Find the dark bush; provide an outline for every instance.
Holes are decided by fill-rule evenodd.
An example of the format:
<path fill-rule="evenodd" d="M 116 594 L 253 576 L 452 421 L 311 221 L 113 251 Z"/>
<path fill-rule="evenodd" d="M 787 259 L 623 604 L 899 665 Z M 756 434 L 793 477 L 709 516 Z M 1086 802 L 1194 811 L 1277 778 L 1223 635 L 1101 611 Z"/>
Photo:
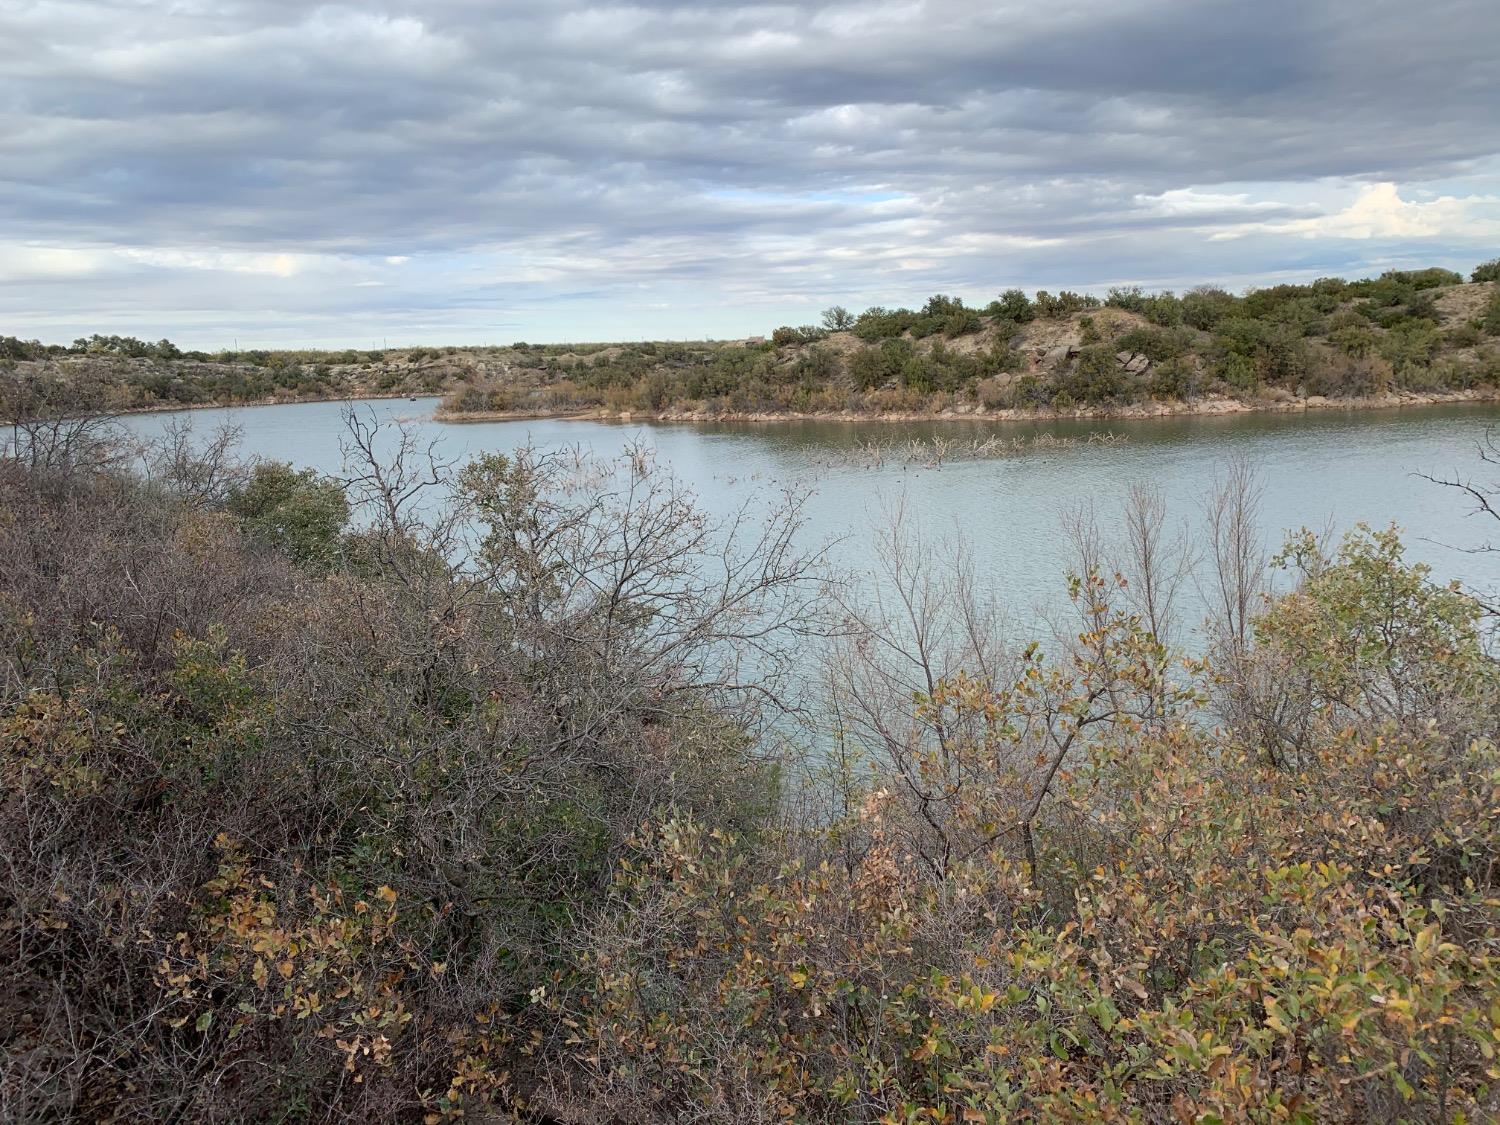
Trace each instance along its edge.
<path fill-rule="evenodd" d="M 1442 268 L 1433 267 L 1414 271 L 1389 271 L 1385 276 L 1418 290 L 1424 290 L 1464 283 L 1462 275 L 1454 271 Z"/>
<path fill-rule="evenodd" d="M 1191 343 L 1178 332 L 1159 328 L 1137 328 L 1123 334 L 1113 343 L 1116 350 L 1145 356 L 1151 363 L 1159 363 L 1185 354 L 1189 349 Z"/>
<path fill-rule="evenodd" d="M 855 320 L 854 316 L 844 307 L 836 305 L 824 311 L 822 315 L 822 326 L 829 331 L 846 331 L 853 327 Z"/>
<path fill-rule="evenodd" d="M 1148 298 L 1140 286 L 1129 286 L 1127 287 L 1114 287 L 1109 290 L 1104 302 L 1106 306 L 1119 308 L 1136 313 L 1143 313 Z"/>
<path fill-rule="evenodd" d="M 981 330 L 983 326 L 979 313 L 965 309 L 951 314 L 945 318 L 942 329 L 943 335 L 950 339 L 977 332 Z"/>
<path fill-rule="evenodd" d="M 1200 287 L 1188 291 L 1182 298 L 1183 321 L 1192 327 L 1204 331 L 1212 330 L 1218 323 L 1234 314 L 1238 300 L 1226 291 L 1216 287 Z"/>
<path fill-rule="evenodd" d="M 901 337 L 918 318 L 911 310 L 903 309 L 891 310 L 877 306 L 866 310 L 856 321 L 853 331 L 859 338 L 868 342 L 875 342 L 883 339 Z"/>
<path fill-rule="evenodd" d="M 1169 291 L 1152 296 L 1147 299 L 1144 306 L 1144 313 L 1151 322 L 1159 326 L 1174 327 L 1184 322 L 1184 313 L 1182 301 Z"/>
<path fill-rule="evenodd" d="M 986 310 L 989 315 L 1022 324 L 1032 321 L 1036 315 L 1036 309 L 1023 290 L 1013 288 L 1004 291 Z"/>
<path fill-rule="evenodd" d="M 1129 398 L 1132 388 L 1130 380 L 1116 357 L 1114 345 L 1102 344 L 1082 349 L 1072 369 L 1054 379 L 1054 387 L 1060 393 L 1066 394 L 1072 403 L 1106 403 Z"/>
<path fill-rule="evenodd" d="M 239 518 L 250 537 L 263 541 L 299 564 L 327 566 L 332 562 L 349 517 L 349 509 L 342 485 L 309 469 L 299 471 L 284 462 L 257 463 L 247 482 L 228 497 L 227 510 Z"/>
<path fill-rule="evenodd" d="M 1079 312 L 1100 308 L 1099 298 L 1064 290 L 1055 296 L 1046 291 L 1038 291 L 1033 303 L 1038 316 L 1047 319 L 1065 318 Z"/>
<path fill-rule="evenodd" d="M 1150 396 L 1156 399 L 1169 401 L 1173 400 L 1190 401 L 1201 393 L 1201 380 L 1196 365 L 1188 358 L 1179 356 L 1170 358 L 1159 364 L 1151 372 L 1149 386 Z"/>

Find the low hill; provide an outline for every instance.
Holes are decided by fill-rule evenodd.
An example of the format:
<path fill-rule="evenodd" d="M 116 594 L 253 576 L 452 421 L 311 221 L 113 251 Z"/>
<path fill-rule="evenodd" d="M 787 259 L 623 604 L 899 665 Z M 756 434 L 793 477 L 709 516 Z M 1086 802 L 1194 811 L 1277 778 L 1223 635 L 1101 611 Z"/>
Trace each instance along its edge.
<path fill-rule="evenodd" d="M 393 349 L 373 352 L 268 351 L 184 353 L 169 343 L 95 336 L 65 348 L 0 337 L 0 373 L 9 373 L 11 412 L 54 408 L 126 410 L 217 404 L 444 394 L 440 416 L 453 420 L 573 413 L 686 419 L 796 415 L 935 416 L 1047 411 L 1115 413 L 1298 406 L 1334 400 L 1392 402 L 1492 396 L 1500 385 L 1500 284 L 1487 264 L 1469 282 L 1447 270 L 1391 271 L 1373 279 L 1273 286 L 1235 295 L 1211 286 L 1181 294 L 1115 289 L 1106 297 L 1009 291 L 981 310 L 939 294 L 918 310 L 873 308 L 856 317 L 838 308 L 827 310 L 823 326 L 780 327 L 767 338 L 712 342 L 657 342 Z"/>
<path fill-rule="evenodd" d="M 781 328 L 770 339 L 714 344 L 642 344 L 567 359 L 536 352 L 507 356 L 501 373 L 465 381 L 445 399 L 444 414 L 454 418 L 578 410 L 674 418 L 776 415 L 965 415 L 1046 409 L 1102 412 L 1185 408 L 1211 401 L 1275 407 L 1326 399 L 1405 399 L 1491 394 L 1500 382 L 1500 299 L 1494 282 L 1464 283 L 1455 276 L 1424 272 L 1351 283 L 1333 279 L 1306 286 L 1280 286 L 1237 296 L 1205 287 L 1181 296 L 1117 290 L 1103 301 L 1090 297 L 1010 294 L 983 310 L 968 309 L 954 299 L 935 297 L 922 311 L 873 309 L 841 329 Z"/>

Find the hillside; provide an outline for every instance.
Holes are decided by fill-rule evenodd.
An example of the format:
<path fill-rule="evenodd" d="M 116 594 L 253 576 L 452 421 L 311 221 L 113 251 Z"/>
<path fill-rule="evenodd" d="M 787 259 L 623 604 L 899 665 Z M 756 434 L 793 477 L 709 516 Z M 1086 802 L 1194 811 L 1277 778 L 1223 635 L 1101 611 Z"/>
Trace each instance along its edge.
<path fill-rule="evenodd" d="M 749 340 L 389 349 L 382 352 L 269 351 L 184 353 L 169 343 L 96 336 L 65 348 L 0 337 L 0 372 L 9 372 L 11 412 L 57 409 L 132 410 L 218 404 L 443 394 L 440 416 L 453 420 L 574 413 L 683 419 L 798 415 L 869 416 L 944 416 L 1043 411 L 1117 413 L 1292 407 L 1334 400 L 1392 402 L 1492 396 L 1500 384 L 1500 293 L 1492 263 L 1477 269 L 1469 282 L 1447 270 L 1393 271 L 1374 279 L 1273 286 L 1237 295 L 1209 286 L 1177 294 L 1115 289 L 1106 297 L 1009 291 L 981 310 L 935 295 L 920 310 L 873 308 L 856 317 L 837 307 L 825 312 L 823 326 L 785 327 Z"/>
<path fill-rule="evenodd" d="M 781 328 L 769 339 L 715 344 L 632 345 L 581 356 L 512 353 L 502 374 L 466 381 L 444 400 L 447 417 L 582 410 L 673 418 L 782 415 L 965 415 L 1034 410 L 1117 412 L 1233 405 L 1273 407 L 1331 399 L 1407 400 L 1456 394 L 1489 395 L 1500 382 L 1500 299 L 1493 281 L 1464 283 L 1455 275 L 1425 271 L 1351 283 L 1333 279 L 1308 286 L 1281 286 L 1236 297 L 1218 289 L 1197 289 L 1183 296 L 1117 290 L 1104 301 L 1072 294 L 1027 296 L 1014 291 L 983 310 L 967 309 L 957 300 L 935 296 L 921 311 L 872 309 L 842 328 Z"/>

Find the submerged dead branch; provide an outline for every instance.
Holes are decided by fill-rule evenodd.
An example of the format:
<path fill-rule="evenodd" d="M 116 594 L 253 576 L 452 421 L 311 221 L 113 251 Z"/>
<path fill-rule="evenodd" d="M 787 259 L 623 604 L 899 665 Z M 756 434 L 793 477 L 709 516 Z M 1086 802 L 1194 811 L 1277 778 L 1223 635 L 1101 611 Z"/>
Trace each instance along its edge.
<path fill-rule="evenodd" d="M 1084 438 L 1043 433 L 1030 436 L 1005 437 L 993 434 L 982 437 L 951 438 L 940 435 L 902 440 L 867 440 L 833 457 L 835 464 L 877 468 L 888 464 L 940 468 L 944 463 L 995 459 L 1044 452 L 1054 452 L 1084 446 L 1112 447 L 1127 442 L 1126 435 L 1107 432 L 1092 432 Z"/>

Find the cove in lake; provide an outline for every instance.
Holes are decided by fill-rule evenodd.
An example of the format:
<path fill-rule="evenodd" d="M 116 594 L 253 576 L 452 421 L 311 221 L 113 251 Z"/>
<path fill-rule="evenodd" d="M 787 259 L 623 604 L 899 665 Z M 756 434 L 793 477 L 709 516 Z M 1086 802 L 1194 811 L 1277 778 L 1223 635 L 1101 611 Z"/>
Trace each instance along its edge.
<path fill-rule="evenodd" d="M 1024 625 L 1039 611 L 1061 604 L 1070 556 L 1060 519 L 1067 509 L 1090 503 L 1106 539 L 1118 528 L 1126 494 L 1135 483 L 1159 487 L 1172 516 L 1192 520 L 1213 481 L 1234 459 L 1245 458 L 1258 469 L 1263 488 L 1262 516 L 1269 546 L 1279 544 L 1285 531 L 1305 526 L 1345 531 L 1359 522 L 1400 525 L 1411 557 L 1431 564 L 1438 580 L 1457 578 L 1477 588 L 1500 589 L 1500 555 L 1469 554 L 1457 549 L 1500 538 L 1500 528 L 1472 516 L 1464 497 L 1417 474 L 1485 476 L 1475 449 L 1487 430 L 1500 424 L 1500 405 L 1473 405 L 1403 410 L 1035 422 L 640 424 L 554 419 L 447 425 L 431 421 L 437 400 L 357 402 L 352 408 L 410 422 L 449 459 L 530 444 L 541 448 L 578 447 L 608 457 L 635 443 L 655 450 L 657 460 L 694 486 L 706 511 L 727 513 L 759 489 L 809 486 L 809 541 L 836 540 L 829 554 L 839 567 L 860 576 L 871 570 L 873 531 L 901 499 L 931 539 L 960 531 L 975 553 L 982 579 Z M 146 437 L 185 417 L 203 435 L 226 422 L 242 429 L 242 452 L 337 474 L 345 403 L 314 403 L 131 416 L 123 424 Z M 933 467 L 888 460 L 875 466 L 854 455 L 863 443 L 981 436 L 1082 438 L 1106 430 L 1124 439 L 1109 445 L 1079 443 Z"/>

